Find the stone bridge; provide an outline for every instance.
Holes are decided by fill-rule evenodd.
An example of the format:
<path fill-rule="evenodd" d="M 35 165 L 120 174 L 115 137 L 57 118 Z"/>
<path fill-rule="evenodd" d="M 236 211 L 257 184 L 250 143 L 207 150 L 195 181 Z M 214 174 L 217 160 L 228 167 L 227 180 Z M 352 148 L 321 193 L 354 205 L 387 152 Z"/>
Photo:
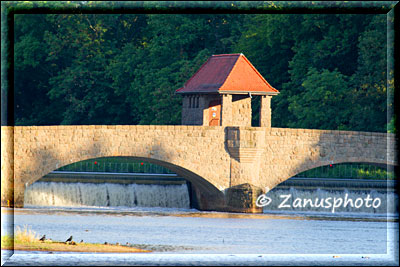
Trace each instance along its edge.
<path fill-rule="evenodd" d="M 23 206 L 25 188 L 47 174 L 65 165 L 92 158 L 116 156 L 132 157 L 167 167 L 189 181 L 192 186 L 192 202 L 196 208 L 203 210 L 254 212 L 261 211 L 255 205 L 255 199 L 267 187 L 272 188 L 300 172 L 324 165 L 348 162 L 360 162 L 396 166 L 397 162 L 394 134 L 363 132 L 259 127 L 197 126 L 118 126 L 1 126 L 1 150 L 2 206 L 7 205 L 7 201 L 17 207 Z"/>

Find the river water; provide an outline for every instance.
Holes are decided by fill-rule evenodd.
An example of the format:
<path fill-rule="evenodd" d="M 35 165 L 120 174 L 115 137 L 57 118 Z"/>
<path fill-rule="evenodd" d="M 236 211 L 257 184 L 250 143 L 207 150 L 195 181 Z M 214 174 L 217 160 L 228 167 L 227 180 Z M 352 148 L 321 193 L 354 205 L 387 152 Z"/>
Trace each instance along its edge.
<path fill-rule="evenodd" d="M 28 227 L 40 236 L 46 234 L 47 238 L 64 241 L 72 234 L 75 241 L 126 244 L 150 250 L 154 252 L 129 254 L 38 252 L 17 251 L 8 259 L 9 251 L 2 251 L 2 262 L 5 266 L 22 265 L 211 265 L 398 265 L 398 214 L 394 212 L 394 205 L 397 201 L 397 195 L 374 190 L 354 191 L 305 190 L 291 188 L 286 190 L 280 189 L 273 190 L 267 194 L 275 204 L 264 207 L 264 214 L 251 214 L 208 212 L 202 212 L 189 208 L 186 185 L 177 185 L 173 187 L 130 185 L 130 188 L 113 185 L 102 185 L 96 188 L 91 185 L 63 185 L 59 183 L 42 183 L 34 185 L 26 191 L 25 209 L 2 209 L 2 233 L 10 232 L 14 229 Z M 294 199 L 337 198 L 344 197 L 345 193 L 354 200 L 370 195 L 371 199 L 381 198 L 380 207 L 339 208 L 333 213 L 331 209 L 306 207 L 298 208 L 292 206 Z M 292 195 L 291 208 L 278 209 L 281 194 Z M 89 192 L 98 197 L 83 197 Z M 165 201 L 166 195 L 175 200 L 171 202 Z M 153 193 L 139 195 L 145 190 Z M 58 193 L 63 186 L 63 194 Z M 128 198 L 125 190 L 130 191 Z"/>

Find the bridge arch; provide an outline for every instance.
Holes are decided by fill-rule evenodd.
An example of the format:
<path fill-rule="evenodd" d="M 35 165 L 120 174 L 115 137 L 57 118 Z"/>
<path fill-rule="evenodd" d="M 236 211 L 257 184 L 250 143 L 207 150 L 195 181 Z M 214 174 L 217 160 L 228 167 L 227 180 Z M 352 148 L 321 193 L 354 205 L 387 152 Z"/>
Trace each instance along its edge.
<path fill-rule="evenodd" d="M 2 129 L 2 140 L 9 141 L 2 151 L 10 155 L 7 169 L 2 167 L 2 173 L 7 175 L 7 187 L 11 189 L 5 199 L 13 200 L 13 205 L 19 207 L 23 205 L 25 188 L 45 175 L 63 166 L 76 162 L 94 158 L 119 156 L 124 157 L 133 157 L 165 166 L 190 181 L 194 189 L 194 194 L 198 200 L 198 206 L 203 210 L 216 210 L 224 206 L 224 195 L 222 191 L 229 186 L 229 156 L 223 148 L 223 143 L 218 141 L 224 138 L 224 130 L 215 127 L 203 128 L 205 127 L 138 125 L 81 125 L 77 126 L 25 126 Z M 212 157 L 204 158 L 204 153 L 212 150 Z M 221 167 L 216 170 L 215 165 Z"/>
<path fill-rule="evenodd" d="M 190 182 L 190 186 L 188 189 L 192 191 L 188 194 L 191 196 L 191 206 L 195 208 L 204 210 L 211 209 L 211 204 L 213 209 L 215 209 L 215 203 L 220 203 L 222 208 L 224 201 L 224 196 L 222 192 L 212 184 L 208 181 L 199 175 L 194 172 L 187 169 L 181 166 L 162 160 L 152 158 L 133 156 L 113 156 L 109 157 L 103 156 L 105 157 L 85 157 L 84 159 L 75 161 L 61 166 L 57 164 L 51 170 L 39 177 L 35 177 L 25 184 L 25 191 L 28 186 L 39 180 L 44 176 L 60 168 L 74 163 L 81 162 L 87 160 L 99 160 L 102 158 L 114 158 L 121 157 L 139 161 L 146 162 L 158 165 L 166 168 L 174 172 L 179 176 Z"/>

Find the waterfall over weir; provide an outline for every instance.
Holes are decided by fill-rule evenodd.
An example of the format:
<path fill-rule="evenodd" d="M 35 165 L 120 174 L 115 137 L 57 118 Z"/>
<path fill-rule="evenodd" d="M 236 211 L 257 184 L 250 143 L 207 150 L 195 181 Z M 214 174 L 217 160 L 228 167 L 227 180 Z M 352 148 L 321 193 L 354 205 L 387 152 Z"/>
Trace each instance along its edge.
<path fill-rule="evenodd" d="M 266 194 L 271 200 L 269 205 L 262 208 L 266 213 L 275 211 L 292 212 L 305 212 L 344 213 L 359 213 L 382 214 L 396 214 L 397 209 L 398 197 L 394 192 L 390 192 L 380 191 L 375 189 L 353 190 L 344 189 L 338 190 L 316 188 L 314 189 L 291 188 L 275 188 Z"/>
<path fill-rule="evenodd" d="M 264 213 L 284 212 L 338 213 L 398 214 L 398 196 L 394 190 L 395 186 L 392 182 L 382 181 L 375 181 L 327 179 L 296 179 L 292 178 L 274 188 L 265 195 L 272 200 L 263 209 Z M 188 184 L 184 183 L 178 184 L 141 184 L 139 179 L 135 178 L 137 183 L 123 183 L 109 182 L 94 183 L 88 182 L 66 182 L 38 181 L 27 188 L 25 192 L 25 206 L 89 207 L 153 207 L 190 209 L 190 200 Z M 336 200 L 338 204 L 333 211 L 332 207 Z M 151 178 L 146 178 L 149 182 Z M 176 182 L 172 180 L 168 183 Z"/>
<path fill-rule="evenodd" d="M 115 207 L 119 206 L 130 207 L 154 207 L 177 208 L 190 208 L 190 202 L 187 185 L 186 184 L 176 185 L 156 185 L 134 184 L 127 184 L 105 183 L 101 184 L 87 183 L 72 183 L 50 182 L 37 182 L 26 188 L 24 205 L 43 206 L 83 207 L 85 206 L 106 207 Z"/>
<path fill-rule="evenodd" d="M 338 212 L 351 213 L 388 214 L 398 214 L 398 196 L 396 192 L 396 180 L 390 180 L 347 179 L 323 178 L 299 178 L 295 177 L 287 180 L 271 190 L 266 195 L 271 201 L 263 209 L 265 213 L 278 211 L 289 212 L 321 212 L 334 213 Z"/>

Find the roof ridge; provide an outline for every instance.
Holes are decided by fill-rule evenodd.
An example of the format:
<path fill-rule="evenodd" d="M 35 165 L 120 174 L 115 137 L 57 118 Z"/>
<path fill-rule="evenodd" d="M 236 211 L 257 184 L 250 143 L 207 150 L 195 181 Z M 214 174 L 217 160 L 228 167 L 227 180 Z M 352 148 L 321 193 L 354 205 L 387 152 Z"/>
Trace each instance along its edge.
<path fill-rule="evenodd" d="M 243 56 L 243 58 L 252 68 L 256 73 L 269 87 L 277 92 L 279 92 L 276 88 L 272 87 L 265 79 L 252 64 L 244 55 L 244 54 L 241 53 L 241 56 Z M 229 78 L 229 75 L 228 76 Z"/>
<path fill-rule="evenodd" d="M 235 67 L 239 59 L 242 54 L 240 53 L 241 54 L 236 54 L 234 55 L 238 55 L 238 56 L 235 62 L 232 67 L 228 73 L 228 74 L 225 79 L 221 86 L 219 87 L 217 91 L 219 91 L 224 85 L 229 78 L 233 71 L 233 70 Z"/>
<path fill-rule="evenodd" d="M 224 54 L 212 55 L 212 57 L 216 57 L 229 56 L 239 56 L 244 54 L 240 53 L 235 53 L 233 54 Z"/>
<path fill-rule="evenodd" d="M 225 84 L 228 80 L 236 66 L 241 55 L 242 54 L 237 54 L 239 55 L 235 62 L 230 70 L 223 83 L 218 89 L 217 91 L 221 91 L 220 90 Z"/>

